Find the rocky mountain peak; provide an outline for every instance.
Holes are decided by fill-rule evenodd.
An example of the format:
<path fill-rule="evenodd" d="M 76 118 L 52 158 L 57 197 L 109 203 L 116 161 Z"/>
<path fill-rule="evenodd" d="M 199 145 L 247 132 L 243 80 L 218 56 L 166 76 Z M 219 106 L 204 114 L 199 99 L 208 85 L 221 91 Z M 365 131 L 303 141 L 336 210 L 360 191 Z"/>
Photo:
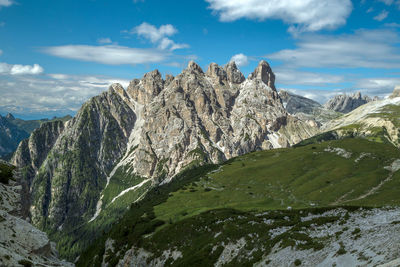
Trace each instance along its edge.
<path fill-rule="evenodd" d="M 112 84 L 109 88 L 109 91 L 110 93 L 114 91 L 115 92 L 123 98 L 129 98 L 125 90 L 122 85 L 118 83 L 116 83 Z"/>
<path fill-rule="evenodd" d="M 204 73 L 200 66 L 195 62 L 193 60 L 189 62 L 187 68 L 187 70 L 200 73 Z"/>
<path fill-rule="evenodd" d="M 337 95 L 330 99 L 324 106 L 326 108 L 330 110 L 332 110 L 343 113 L 347 113 L 352 111 L 360 106 L 372 101 L 372 99 L 368 96 L 362 96 L 360 91 L 351 95 L 343 94 Z"/>
<path fill-rule="evenodd" d="M 9 112 L 6 116 L 6 119 L 13 120 L 15 120 L 15 117 L 10 113 Z"/>
<path fill-rule="evenodd" d="M 390 98 L 393 98 L 400 97 L 400 85 L 399 85 L 395 87 L 394 90 L 390 96 Z"/>
<path fill-rule="evenodd" d="M 218 81 L 218 83 L 222 83 L 222 82 L 227 80 L 227 74 L 225 70 L 217 64 L 215 63 L 211 63 L 208 68 L 206 75 Z"/>
<path fill-rule="evenodd" d="M 131 81 L 127 89 L 128 94 L 136 101 L 141 104 L 146 104 L 152 101 L 154 97 L 158 95 L 164 87 L 164 81 L 160 72 L 157 69 L 152 71 L 145 74 L 141 80 L 135 79 Z"/>
<path fill-rule="evenodd" d="M 239 84 L 243 82 L 245 79 L 244 75 L 243 75 L 237 67 L 236 63 L 234 61 L 230 61 L 224 68 L 225 72 L 226 72 L 228 81 L 235 84 Z"/>
<path fill-rule="evenodd" d="M 361 97 L 361 92 L 359 91 L 355 93 L 354 92 L 353 99 L 361 99 L 362 95 Z"/>
<path fill-rule="evenodd" d="M 145 74 L 144 73 L 143 80 L 162 80 L 162 76 L 158 69 L 156 69 L 152 71 Z"/>
<path fill-rule="evenodd" d="M 249 79 L 253 80 L 255 79 L 263 81 L 263 82 L 275 91 L 276 91 L 275 84 L 275 76 L 270 66 L 265 60 L 261 60 L 256 68 L 252 74 L 250 74 Z"/>

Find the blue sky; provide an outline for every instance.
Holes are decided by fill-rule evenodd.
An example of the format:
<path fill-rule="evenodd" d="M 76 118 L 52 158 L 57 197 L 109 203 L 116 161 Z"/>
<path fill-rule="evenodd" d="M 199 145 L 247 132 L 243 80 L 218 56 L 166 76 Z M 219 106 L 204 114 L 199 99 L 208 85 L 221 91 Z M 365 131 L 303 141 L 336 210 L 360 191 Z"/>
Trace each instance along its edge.
<path fill-rule="evenodd" d="M 400 0 L 234 0 L 153 1 L 149 0 L 56 0 L 0 0 L 0 114 L 11 112 L 23 118 L 33 118 L 74 114 L 84 101 L 106 89 L 111 82 L 119 82 L 126 86 L 130 80 L 156 68 L 164 74 L 178 74 L 192 58 L 205 69 L 211 61 L 222 65 L 234 59 L 246 76 L 253 71 L 260 59 L 267 59 L 277 76 L 277 88 L 287 89 L 323 102 L 331 96 L 340 92 L 350 93 L 359 90 L 366 94 L 384 96 L 390 93 L 395 85 L 400 84 Z"/>

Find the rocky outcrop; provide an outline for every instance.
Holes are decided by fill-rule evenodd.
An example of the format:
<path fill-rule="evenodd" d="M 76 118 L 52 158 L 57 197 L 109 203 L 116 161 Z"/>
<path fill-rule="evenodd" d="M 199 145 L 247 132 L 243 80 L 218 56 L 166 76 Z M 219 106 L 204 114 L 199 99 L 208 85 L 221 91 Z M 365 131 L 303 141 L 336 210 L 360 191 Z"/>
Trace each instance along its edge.
<path fill-rule="evenodd" d="M 73 264 L 59 260 L 58 253 L 55 248 L 55 244 L 49 240 L 46 234 L 33 226 L 27 221 L 20 217 L 22 205 L 21 204 L 21 195 L 22 187 L 18 180 L 11 178 L 8 184 L 0 183 L 0 266 L 27 266 L 29 263 L 33 266 L 73 266 Z M 8 165 L 0 161 L 0 169 Z"/>
<path fill-rule="evenodd" d="M 275 76 L 271 69 L 269 65 L 266 61 L 262 60 L 259 64 L 255 70 L 251 75 L 250 73 L 249 79 L 261 80 L 263 82 L 269 87 L 276 91 L 275 84 Z"/>
<path fill-rule="evenodd" d="M 324 106 L 325 108 L 339 112 L 344 113 L 348 113 L 362 105 L 363 105 L 374 100 L 367 96 L 362 96 L 360 92 L 358 92 L 352 95 L 345 95 L 347 94 L 338 95 L 329 100 Z"/>
<path fill-rule="evenodd" d="M 105 206 L 100 197 L 116 173 L 127 170 L 127 177 L 140 177 L 145 181 L 130 188 L 123 188 L 109 198 L 140 190 L 140 186 L 148 181 L 153 186 L 171 179 L 182 170 L 203 164 L 220 162 L 242 154 L 257 150 L 287 147 L 315 134 L 318 130 L 315 126 L 291 115 L 285 110 L 281 99 L 274 86 L 275 77 L 267 62 L 262 61 L 247 80 L 232 61 L 224 67 L 212 63 L 205 73 L 193 60 L 177 77 L 167 76 L 165 82 L 157 70 L 148 73 L 141 79 L 133 79 L 126 91 L 118 84 L 112 85 L 108 91 L 94 97 L 84 104 L 75 117 L 63 125 L 48 125 L 37 130 L 28 141 L 21 143 L 12 161 L 21 168 L 30 170 L 25 176 L 32 194 L 30 210 L 34 224 L 46 229 L 71 229 L 86 222 L 94 220 Z"/>
<path fill-rule="evenodd" d="M 400 86 L 396 86 L 394 90 L 390 96 L 389 97 L 389 98 L 393 98 L 400 97 Z"/>

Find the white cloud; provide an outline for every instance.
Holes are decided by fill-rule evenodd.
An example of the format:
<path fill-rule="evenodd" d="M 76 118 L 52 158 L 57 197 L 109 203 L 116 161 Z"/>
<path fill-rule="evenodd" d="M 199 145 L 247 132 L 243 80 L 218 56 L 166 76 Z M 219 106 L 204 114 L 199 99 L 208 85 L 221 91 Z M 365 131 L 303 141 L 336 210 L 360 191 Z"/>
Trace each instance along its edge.
<path fill-rule="evenodd" d="M 388 94 L 392 92 L 395 86 L 396 86 L 400 85 L 400 78 L 365 78 L 358 80 L 356 84 L 357 87 L 363 88 L 371 90 L 378 90 L 383 94 Z"/>
<path fill-rule="evenodd" d="M 13 1 L 9 0 L 0 0 L 0 8 L 3 6 L 7 7 L 13 5 L 14 3 Z"/>
<path fill-rule="evenodd" d="M 373 20 L 382 21 L 388 17 L 389 12 L 385 10 L 384 10 L 373 18 L 375 19 Z"/>
<path fill-rule="evenodd" d="M 291 25 L 289 29 L 293 33 L 305 31 L 316 31 L 324 29 L 334 29 L 346 23 L 346 19 L 350 14 L 353 8 L 351 0 L 309 0 L 305 1 L 293 0 L 249 0 L 245 1 L 239 0 L 205 0 L 210 4 L 209 8 L 219 15 L 221 21 L 234 21 L 243 18 L 259 20 L 274 19 L 279 19 Z"/>
<path fill-rule="evenodd" d="M 166 59 L 169 54 L 167 52 L 154 49 L 149 49 L 131 48 L 123 46 L 113 45 L 100 46 L 78 45 L 66 45 L 64 46 L 47 47 L 43 49 L 44 52 L 54 56 L 65 58 L 99 63 L 112 65 L 131 64 L 140 64 L 160 62 Z"/>
<path fill-rule="evenodd" d="M 3 52 L 0 48 L 0 57 L 3 53 Z"/>
<path fill-rule="evenodd" d="M 374 8 L 371 7 L 365 12 L 370 13 L 374 11 Z"/>
<path fill-rule="evenodd" d="M 168 49 L 171 51 L 178 49 L 188 48 L 190 46 L 186 44 L 178 44 L 173 41 L 169 37 L 176 34 L 178 31 L 174 26 L 170 24 L 162 25 L 158 28 L 155 26 L 145 22 L 144 22 L 138 26 L 137 26 L 130 30 L 129 34 L 135 34 L 146 39 L 155 44 L 158 44 L 158 48 L 164 50 Z"/>
<path fill-rule="evenodd" d="M 230 61 L 234 61 L 238 67 L 240 67 L 245 66 L 249 64 L 249 60 L 247 56 L 241 53 L 239 54 L 237 54 L 233 56 L 232 57 Z"/>
<path fill-rule="evenodd" d="M 125 88 L 129 84 L 128 80 L 102 76 L 88 76 L 57 74 L 49 74 L 38 76 L 0 76 L 0 94 L 2 97 L 2 101 L 0 101 L 0 110 L 3 112 L 11 112 L 24 115 L 35 114 L 42 114 L 46 116 L 50 114 L 69 114 L 73 115 L 81 106 L 86 101 L 91 97 L 99 94 L 103 91 L 107 90 L 110 84 L 117 82 L 122 84 Z"/>
<path fill-rule="evenodd" d="M 289 85 L 293 85 L 300 86 L 298 85 L 317 86 L 323 86 L 340 83 L 344 82 L 344 77 L 339 75 L 333 75 L 321 73 L 309 72 L 304 71 L 300 71 L 293 69 L 289 69 L 277 68 L 275 72 L 276 76 L 276 82 L 280 84 Z"/>
<path fill-rule="evenodd" d="M 178 32 L 176 28 L 173 25 L 169 24 L 163 25 L 158 28 L 155 27 L 155 26 L 145 22 L 144 22 L 138 26 L 134 27 L 131 31 L 132 34 L 136 34 L 150 40 L 154 43 L 158 42 L 158 41 L 167 36 L 171 36 L 177 33 Z"/>
<path fill-rule="evenodd" d="M 397 32 L 392 30 L 357 30 L 354 34 L 334 35 L 321 35 L 311 34 L 300 38 L 296 49 L 287 49 L 265 56 L 269 59 L 280 60 L 292 68 L 301 67 L 355 68 L 400 68 L 400 50 L 398 46 L 400 42 L 400 38 Z"/>
<path fill-rule="evenodd" d="M 25 65 L 13 64 L 9 64 L 2 62 L 0 62 L 0 74 L 5 75 L 35 75 L 43 73 L 43 69 L 40 65 L 36 64 L 32 65 Z"/>
<path fill-rule="evenodd" d="M 109 38 L 100 38 L 96 41 L 100 44 L 111 44 L 112 42 L 113 41 Z"/>

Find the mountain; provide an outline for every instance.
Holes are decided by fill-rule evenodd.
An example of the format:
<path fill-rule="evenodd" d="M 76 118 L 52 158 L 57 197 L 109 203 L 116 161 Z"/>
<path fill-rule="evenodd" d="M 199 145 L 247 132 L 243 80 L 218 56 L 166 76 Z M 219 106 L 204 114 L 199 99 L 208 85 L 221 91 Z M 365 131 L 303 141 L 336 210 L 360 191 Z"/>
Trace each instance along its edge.
<path fill-rule="evenodd" d="M 48 119 L 34 120 L 24 120 L 14 117 L 10 112 L 4 117 L 0 115 L 0 157 L 11 157 L 11 153 L 15 151 L 19 143 L 24 139 L 28 138 L 31 132 L 35 129 L 39 127 L 42 123 L 52 121 Z M 61 120 L 65 121 L 71 118 L 69 115 L 61 118 L 54 118 L 51 120 Z"/>
<path fill-rule="evenodd" d="M 400 126 L 397 122 L 400 100 L 395 91 L 392 98 L 371 102 L 325 124 L 320 128 L 324 132 L 291 147 L 250 153 L 233 158 L 223 163 L 208 165 L 181 172 L 170 182 L 151 189 L 141 200 L 130 204 L 128 211 L 112 227 L 81 254 L 76 266 L 96 266 L 102 263 L 111 266 L 186 266 L 200 264 L 208 266 L 221 266 L 225 264 L 235 266 L 319 266 L 398 265 L 400 199 L 398 192 L 400 177 L 400 154 L 396 140 Z"/>
<path fill-rule="evenodd" d="M 279 94 L 288 113 L 292 114 L 301 119 L 306 121 L 309 120 L 313 120 L 320 126 L 333 119 L 338 117 L 342 115 L 341 113 L 328 109 L 323 106 L 317 102 L 308 98 L 294 94 L 285 90 L 280 90 Z"/>
<path fill-rule="evenodd" d="M 377 100 L 379 98 L 375 97 L 374 100 L 367 96 L 362 96 L 360 92 L 357 92 L 356 94 L 350 95 L 343 94 L 334 96 L 334 97 L 327 102 L 324 106 L 327 110 L 328 109 L 343 113 L 347 113 L 350 112 L 358 107 L 363 105 L 369 102 Z"/>
<path fill-rule="evenodd" d="M 0 263 L 1 266 L 73 266 L 73 264 L 63 261 L 58 258 L 58 253 L 55 248 L 55 243 L 51 242 L 45 233 L 39 230 L 26 221 L 23 214 L 23 203 L 21 202 L 22 196 L 22 188 L 17 178 L 13 173 L 14 167 L 0 160 L 0 174 L 1 178 L 0 183 Z"/>
<path fill-rule="evenodd" d="M 394 145 L 375 142 L 360 138 L 346 138 L 301 146 L 249 153 L 232 159 L 222 164 L 205 166 L 182 174 L 168 184 L 164 184 L 151 190 L 142 201 L 132 204 L 124 216 L 105 234 L 91 245 L 80 257 L 77 266 L 98 266 L 102 263 L 111 266 L 189 266 L 199 264 L 203 266 L 220 266 L 225 264 L 233 266 L 290 266 L 302 264 L 306 266 L 374 266 L 397 260 L 398 256 L 400 229 L 399 218 L 400 152 Z"/>
<path fill-rule="evenodd" d="M 51 237 L 61 240 L 60 252 L 72 257 L 84 247 L 86 240 L 77 240 L 84 233 L 99 234 L 99 229 L 111 224 L 126 211 L 127 205 L 143 198 L 150 189 L 173 180 L 179 173 L 203 165 L 222 162 L 233 157 L 253 151 L 291 146 L 318 133 L 318 127 L 289 114 L 285 109 L 274 85 L 275 77 L 267 62 L 261 61 L 253 73 L 246 80 L 233 61 L 222 68 L 213 62 L 205 73 L 194 61 L 176 77 L 167 76 L 165 81 L 157 70 L 148 73 L 141 79 L 133 79 L 126 90 L 118 84 L 112 85 L 107 92 L 92 98 L 82 106 L 75 117 L 65 123 L 61 121 L 44 123 L 32 133 L 29 139 L 21 142 L 11 161 L 20 168 L 31 197 L 30 213 L 34 224 L 50 233 Z M 77 235 L 62 235 L 60 231 L 72 233 Z"/>
<path fill-rule="evenodd" d="M 21 140 L 22 140 L 29 137 L 29 133 L 28 133 L 24 130 L 21 129 L 17 126 L 9 122 L 9 119 L 0 115 L 0 157 L 12 153 L 16 148 Z"/>
<path fill-rule="evenodd" d="M 361 106 L 351 112 L 329 122 L 322 127 L 322 131 L 325 132 L 334 133 L 339 138 L 349 136 L 357 136 L 380 142 L 385 142 L 390 143 L 400 148 L 400 143 L 399 139 L 400 133 L 399 131 L 400 125 L 398 121 L 398 117 L 400 114 L 400 97 L 397 96 L 397 92 L 395 89 L 392 96 L 386 99 L 374 101 Z"/>

